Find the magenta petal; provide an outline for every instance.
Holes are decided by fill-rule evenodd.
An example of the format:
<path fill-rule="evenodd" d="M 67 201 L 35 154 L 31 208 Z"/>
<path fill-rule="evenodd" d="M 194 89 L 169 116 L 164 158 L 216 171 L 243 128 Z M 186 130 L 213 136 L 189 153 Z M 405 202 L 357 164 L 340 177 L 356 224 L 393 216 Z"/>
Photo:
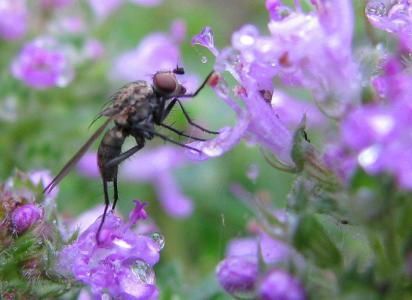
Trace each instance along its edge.
<path fill-rule="evenodd" d="M 192 38 L 192 45 L 194 45 L 198 44 L 205 47 L 210 50 L 213 55 L 218 56 L 219 52 L 215 47 L 214 42 L 214 35 L 212 29 L 209 27 L 204 27 L 200 34 L 196 35 Z"/>
<path fill-rule="evenodd" d="M 96 178 L 100 177 L 100 174 L 99 169 L 97 163 L 97 156 L 96 152 L 88 152 L 81 158 L 77 165 L 77 171 L 82 175 L 87 177 Z"/>
<path fill-rule="evenodd" d="M 275 270 L 270 271 L 268 275 L 261 281 L 259 288 L 259 299 L 266 300 L 276 299 L 289 300 L 305 300 L 306 298 L 305 292 L 301 283 L 295 278 L 286 272 L 282 270 Z"/>
<path fill-rule="evenodd" d="M 28 18 L 28 13 L 25 0 L 2 0 L 0 4 L 0 38 L 8 40 L 14 40 L 23 37 L 26 32 L 27 28 Z"/>
<path fill-rule="evenodd" d="M 158 173 L 156 182 L 155 183 L 160 202 L 165 211 L 170 215 L 179 218 L 183 218 L 188 216 L 192 213 L 193 209 L 193 203 L 188 197 L 183 194 L 173 178 L 171 172 L 161 172 L 163 173 Z"/>
<path fill-rule="evenodd" d="M 204 160 L 213 157 L 221 156 L 223 154 L 228 151 L 240 142 L 240 140 L 244 135 L 249 125 L 249 119 L 245 113 L 238 118 L 237 124 L 233 127 L 225 127 L 221 129 L 219 135 L 215 138 L 207 141 L 201 142 L 195 142 L 188 144 L 188 145 L 201 151 L 201 153 L 196 152 L 193 150 L 186 150 L 188 157 L 194 160 Z"/>

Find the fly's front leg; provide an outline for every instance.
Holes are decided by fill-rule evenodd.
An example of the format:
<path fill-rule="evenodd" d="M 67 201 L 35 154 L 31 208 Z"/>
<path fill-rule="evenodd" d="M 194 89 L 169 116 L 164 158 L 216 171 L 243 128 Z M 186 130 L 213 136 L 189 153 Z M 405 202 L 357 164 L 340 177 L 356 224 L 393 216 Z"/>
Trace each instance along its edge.
<path fill-rule="evenodd" d="M 192 98 L 197 96 L 199 92 L 203 89 L 209 80 L 210 78 L 214 73 L 214 71 L 213 71 L 209 73 L 203 82 L 195 92 L 191 94 L 186 94 L 178 96 L 181 98 Z"/>
<path fill-rule="evenodd" d="M 219 132 L 212 131 L 205 128 L 199 125 L 192 121 L 192 120 L 188 114 L 179 100 L 180 99 L 175 99 L 176 101 L 179 105 L 185 117 L 189 124 L 205 132 L 212 134 L 219 134 Z"/>

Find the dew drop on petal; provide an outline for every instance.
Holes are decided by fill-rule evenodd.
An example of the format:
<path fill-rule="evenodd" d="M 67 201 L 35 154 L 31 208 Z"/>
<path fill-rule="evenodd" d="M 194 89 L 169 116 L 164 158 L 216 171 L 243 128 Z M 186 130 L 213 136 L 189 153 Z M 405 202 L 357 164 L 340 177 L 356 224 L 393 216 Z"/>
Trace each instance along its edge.
<path fill-rule="evenodd" d="M 131 249 L 132 247 L 129 243 L 124 240 L 120 239 L 117 239 L 117 238 L 113 240 L 113 244 L 114 244 L 121 248 L 126 249 Z"/>
<path fill-rule="evenodd" d="M 208 60 L 206 56 L 202 56 L 201 58 L 201 62 L 205 64 L 206 62 L 207 64 Z"/>
<path fill-rule="evenodd" d="M 151 236 L 152 239 L 159 247 L 161 251 L 164 247 L 165 245 L 165 240 L 164 236 L 159 233 L 155 232 L 156 233 L 152 233 Z"/>
<path fill-rule="evenodd" d="M 378 20 L 382 17 L 386 15 L 387 11 L 387 9 L 385 5 L 382 1 L 374 0 L 372 0 L 368 2 L 365 8 L 365 13 L 368 18 L 372 20 Z"/>
<path fill-rule="evenodd" d="M 147 284 L 153 284 L 155 281 L 155 274 L 152 268 L 145 262 L 141 260 L 136 260 L 131 266 L 132 273 L 137 277 L 140 282 Z"/>

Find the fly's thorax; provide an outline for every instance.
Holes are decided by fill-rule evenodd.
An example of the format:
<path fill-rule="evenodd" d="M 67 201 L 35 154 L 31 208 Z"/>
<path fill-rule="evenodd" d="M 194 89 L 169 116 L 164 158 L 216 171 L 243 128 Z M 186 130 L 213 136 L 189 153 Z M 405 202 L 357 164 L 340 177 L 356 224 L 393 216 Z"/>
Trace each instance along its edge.
<path fill-rule="evenodd" d="M 107 116 L 114 120 L 117 125 L 122 126 L 127 126 L 130 122 L 131 116 L 135 119 L 143 119 L 152 113 L 152 108 L 154 103 L 157 103 L 157 98 L 151 85 L 144 81 L 137 81 L 128 84 L 121 88 L 118 92 L 113 95 L 113 102 L 111 106 L 105 109 L 102 113 L 102 115 Z"/>

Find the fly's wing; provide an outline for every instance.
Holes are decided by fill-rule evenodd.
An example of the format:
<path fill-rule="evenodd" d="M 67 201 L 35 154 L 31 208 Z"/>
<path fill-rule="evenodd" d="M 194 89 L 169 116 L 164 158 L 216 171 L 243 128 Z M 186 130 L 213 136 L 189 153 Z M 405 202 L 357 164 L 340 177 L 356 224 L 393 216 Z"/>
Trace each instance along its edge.
<path fill-rule="evenodd" d="M 106 127 L 111 120 L 112 119 L 107 119 L 104 124 L 99 127 L 96 131 L 80 149 L 66 164 L 54 179 L 47 185 L 43 191 L 44 195 L 52 191 L 56 186 L 69 172 L 78 162 L 80 159 L 90 147 L 97 138 L 99 137 Z"/>

